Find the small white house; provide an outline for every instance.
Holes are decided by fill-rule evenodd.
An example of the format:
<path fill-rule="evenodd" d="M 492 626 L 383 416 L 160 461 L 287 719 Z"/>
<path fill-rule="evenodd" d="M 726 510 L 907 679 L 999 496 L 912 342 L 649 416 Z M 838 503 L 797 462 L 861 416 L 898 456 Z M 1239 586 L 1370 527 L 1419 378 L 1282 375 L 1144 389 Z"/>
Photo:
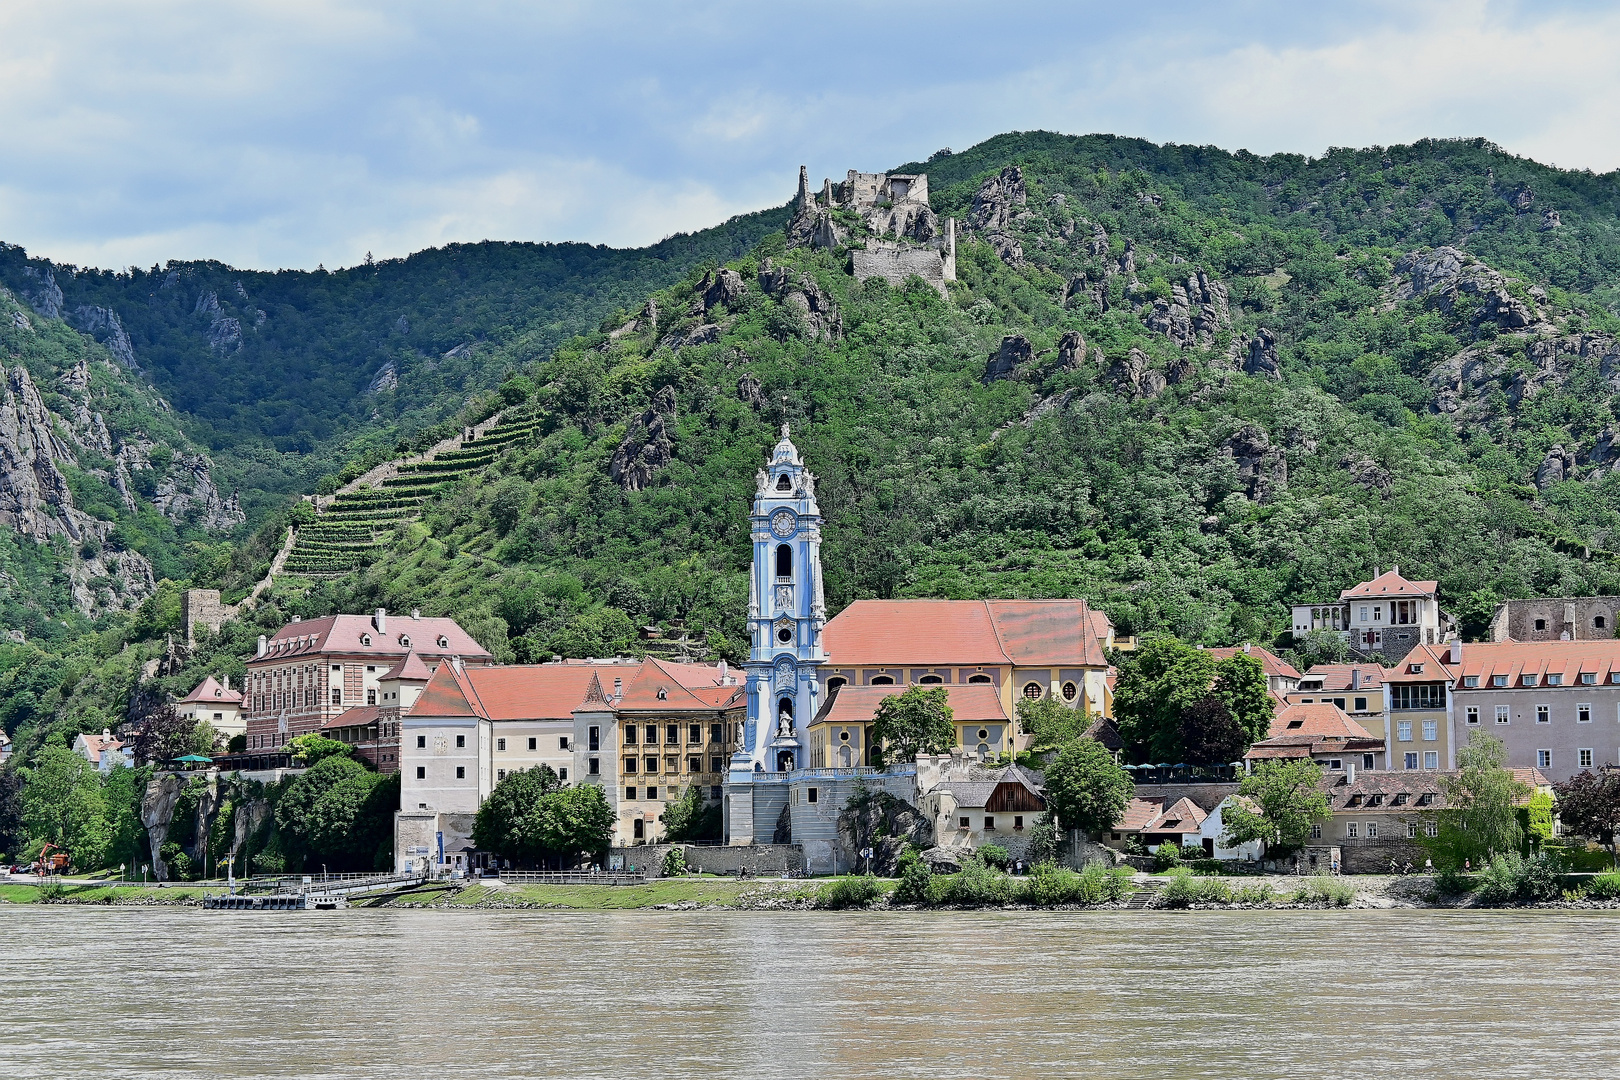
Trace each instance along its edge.
<path fill-rule="evenodd" d="M 72 749 L 102 773 L 110 772 L 113 768 L 134 766 L 134 752 L 132 746 L 116 739 L 105 728 L 100 734 L 82 733 L 76 737 Z"/>
<path fill-rule="evenodd" d="M 1204 847 L 1215 859 L 1224 860 L 1259 861 L 1263 848 L 1259 841 L 1249 841 L 1232 848 L 1222 847 L 1222 837 L 1225 831 L 1223 819 L 1225 809 L 1237 800 L 1249 801 L 1242 796 L 1230 794 L 1206 816 L 1200 824 L 1200 839 Z"/>

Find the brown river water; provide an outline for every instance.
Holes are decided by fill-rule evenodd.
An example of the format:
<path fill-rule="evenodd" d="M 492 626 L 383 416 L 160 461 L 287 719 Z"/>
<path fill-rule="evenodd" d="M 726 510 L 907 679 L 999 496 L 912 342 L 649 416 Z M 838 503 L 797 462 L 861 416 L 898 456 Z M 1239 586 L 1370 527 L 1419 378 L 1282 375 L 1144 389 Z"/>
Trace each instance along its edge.
<path fill-rule="evenodd" d="M 393 911 L 218 913 L 189 909 L 0 907 L 0 1077 L 626 1078 L 656 1080 L 706 1077 L 1511 1078 L 1620 1076 L 1620 918 L 1608 913 L 1419 911 L 847 913 Z"/>

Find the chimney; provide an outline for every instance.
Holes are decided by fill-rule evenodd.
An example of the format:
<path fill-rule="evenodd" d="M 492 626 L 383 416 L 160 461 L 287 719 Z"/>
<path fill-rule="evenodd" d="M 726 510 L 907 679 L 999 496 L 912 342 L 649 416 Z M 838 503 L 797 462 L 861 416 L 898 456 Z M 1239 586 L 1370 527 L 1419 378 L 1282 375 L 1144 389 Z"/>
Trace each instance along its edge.
<path fill-rule="evenodd" d="M 462 659 L 458 654 L 449 658 L 454 672 L 459 675 L 463 673 L 463 666 Z"/>
<path fill-rule="evenodd" d="M 296 614 L 291 617 L 292 622 L 296 623 L 301 621 L 301 616 Z"/>
<path fill-rule="evenodd" d="M 257 650 L 256 655 L 261 658 L 265 656 L 267 652 L 267 640 L 266 636 L 262 634 L 258 636 L 257 645 Z"/>
<path fill-rule="evenodd" d="M 1243 646 L 1243 652 L 1247 654 L 1251 653 L 1252 648 L 1251 643 L 1245 642 Z"/>
<path fill-rule="evenodd" d="M 1353 761 L 1347 759 L 1345 765 L 1347 783 L 1352 784 L 1355 782 L 1355 773 L 1356 767 Z"/>
<path fill-rule="evenodd" d="M 411 608 L 411 618 L 414 620 L 420 620 L 421 617 L 420 608 Z"/>
<path fill-rule="evenodd" d="M 1392 565 L 1392 569 L 1391 573 L 1397 576 L 1399 575 L 1399 569 L 1398 564 Z"/>
<path fill-rule="evenodd" d="M 102 737 L 104 741 L 111 741 L 111 733 L 109 728 L 104 727 L 102 733 Z"/>
<path fill-rule="evenodd" d="M 1379 566 L 1375 564 L 1374 575 L 1374 580 L 1381 576 L 1381 570 Z"/>
<path fill-rule="evenodd" d="M 622 697 L 623 681 L 621 677 L 615 676 L 613 683 L 614 690 L 613 695 L 614 699 L 616 700 Z"/>
<path fill-rule="evenodd" d="M 230 688 L 229 685 L 229 677 L 228 674 L 222 677 L 222 688 L 228 692 Z"/>
<path fill-rule="evenodd" d="M 1361 674 L 1359 666 L 1352 666 L 1350 690 L 1355 691 L 1359 691 L 1361 682 Z"/>
<path fill-rule="evenodd" d="M 1450 663 L 1456 665 L 1461 664 L 1463 657 L 1463 644 L 1459 636 L 1451 641 L 1450 656 Z"/>

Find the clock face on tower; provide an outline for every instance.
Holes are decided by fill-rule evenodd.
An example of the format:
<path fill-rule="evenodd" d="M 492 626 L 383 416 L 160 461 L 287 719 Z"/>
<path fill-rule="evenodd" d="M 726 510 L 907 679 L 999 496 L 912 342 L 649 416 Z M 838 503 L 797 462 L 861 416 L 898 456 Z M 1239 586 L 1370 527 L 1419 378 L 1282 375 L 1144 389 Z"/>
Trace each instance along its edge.
<path fill-rule="evenodd" d="M 797 518 L 793 511 L 784 508 L 776 511 L 771 517 L 771 530 L 777 537 L 786 538 L 792 536 L 797 529 Z"/>

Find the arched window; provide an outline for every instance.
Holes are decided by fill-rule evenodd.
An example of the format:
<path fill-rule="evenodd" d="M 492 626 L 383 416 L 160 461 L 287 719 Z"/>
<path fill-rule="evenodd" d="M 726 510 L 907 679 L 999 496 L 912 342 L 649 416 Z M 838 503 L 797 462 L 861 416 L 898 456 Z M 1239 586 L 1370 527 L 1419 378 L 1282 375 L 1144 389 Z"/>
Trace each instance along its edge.
<path fill-rule="evenodd" d="M 1594 616 L 1593 623 L 1594 627 L 1598 629 L 1604 629 L 1606 626 L 1606 618 L 1602 615 Z"/>
<path fill-rule="evenodd" d="M 778 703 L 778 718 L 785 717 L 792 718 L 794 715 L 794 707 L 793 700 L 788 697 L 782 697 Z"/>
<path fill-rule="evenodd" d="M 1075 683 L 1071 681 L 1063 684 L 1061 692 L 1063 697 L 1066 702 L 1073 702 L 1077 696 L 1078 689 Z"/>
<path fill-rule="evenodd" d="M 868 685 L 894 685 L 896 680 L 891 676 L 885 675 L 873 676 Z"/>
<path fill-rule="evenodd" d="M 776 548 L 775 559 L 775 572 L 777 578 L 791 578 L 793 573 L 793 559 L 791 547 L 787 544 L 781 544 Z"/>
<path fill-rule="evenodd" d="M 967 680 L 969 684 L 975 684 L 979 685 L 992 683 L 992 679 L 989 675 L 982 673 L 976 673 Z"/>
<path fill-rule="evenodd" d="M 1035 682 L 1029 682 L 1023 689 L 1023 696 L 1027 699 L 1033 701 L 1042 699 L 1043 691 L 1041 685 Z"/>
<path fill-rule="evenodd" d="M 792 487 L 791 481 L 787 473 L 778 477 L 776 484 L 776 490 L 783 492 L 791 491 Z"/>
<path fill-rule="evenodd" d="M 832 693 L 837 691 L 847 684 L 847 680 L 842 677 L 835 677 L 828 680 L 828 692 Z"/>
<path fill-rule="evenodd" d="M 936 685 L 943 684 L 943 678 L 936 674 L 930 674 L 922 676 L 918 681 L 920 685 Z"/>

